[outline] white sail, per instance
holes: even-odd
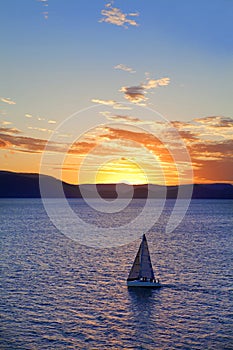
[[[128,277],[128,281],[131,281],[143,278],[149,279],[153,279],[154,281],[154,274],[151,262],[148,246],[145,234],[144,233],[138,252],[136,256],[132,267]]]
[[[149,250],[145,234],[143,235],[142,244],[141,263],[140,277],[144,277],[148,279],[154,279],[154,274],[150,257]]]
[[[137,254],[136,256],[133,264],[128,277],[128,281],[130,281],[135,280],[140,278],[139,275],[140,277],[141,260],[140,256],[141,258],[142,243],[141,243]]]

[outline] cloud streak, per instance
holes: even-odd
[[[63,153],[67,152],[67,146],[68,148],[68,154],[83,156],[91,150],[96,144],[95,136],[91,139],[87,137],[85,140],[76,142],[69,148],[67,142],[49,142],[45,139],[31,137],[19,135],[21,132],[20,130],[13,128],[0,127],[0,148],[8,148],[14,152],[33,153],[42,153],[46,147],[47,151],[58,153]],[[42,131],[50,132],[50,130],[42,130],[39,128],[29,127],[30,129]]]
[[[131,73],[136,73],[136,71],[132,68],[123,64],[119,64],[115,66],[114,65],[114,69],[116,69]]]
[[[130,107],[123,105],[120,103],[114,100],[110,100],[96,99],[94,99],[90,100],[94,103],[101,104],[101,105],[110,106],[114,108],[112,109],[131,109]]]
[[[14,124],[12,122],[8,121],[4,121],[0,124],[5,125],[9,125]]]
[[[36,0],[41,3],[42,3],[43,7],[47,8],[45,9],[47,10],[42,12],[42,13],[45,19],[47,20],[49,15],[49,13],[47,9],[48,7],[48,0]]]
[[[45,132],[52,133],[55,131],[50,129],[45,128],[37,127],[28,126],[27,128],[31,130],[37,130],[35,131]]]
[[[154,125],[155,122],[153,121],[147,120],[143,120],[139,118],[128,115],[115,114],[111,114],[111,112],[107,111],[101,111],[103,112],[98,112],[102,115],[108,120],[113,121],[117,123],[124,123],[134,125]]]
[[[105,9],[102,10],[101,13],[103,17],[98,21],[112,24],[114,25],[123,27],[127,29],[129,25],[130,26],[137,26],[139,25],[135,19],[135,17],[139,17],[139,13],[136,12],[127,14],[128,13],[123,13],[121,9],[112,6],[114,2],[112,2],[105,5]]]
[[[108,111],[104,111],[99,113],[106,117],[107,120],[109,120],[117,122],[123,122],[127,123],[136,124],[140,123],[141,125],[142,121],[138,118],[132,117],[133,116],[123,115],[113,115]]]
[[[8,149],[9,148],[14,151],[17,152],[37,153],[41,153],[44,149],[47,144],[47,140],[24,136],[21,136],[17,135],[17,132],[13,130],[12,132],[8,130],[1,128],[0,129],[0,139],[3,145],[4,142]],[[65,148],[63,143],[55,143],[53,142],[49,144],[48,149],[50,151],[56,152],[60,152],[65,151]],[[4,148],[6,147],[5,145]]]
[[[18,129],[16,128],[0,127],[0,128],[0,132],[6,134],[19,134],[23,133]]]
[[[207,125],[212,128],[228,128],[228,127],[232,128],[233,126],[233,119],[228,117],[214,116],[207,116],[209,117],[201,118],[197,118],[193,120],[198,123],[203,125]]]
[[[10,99],[12,98],[3,98],[3,96],[0,100],[5,103],[10,105],[14,105],[17,103],[14,101]]]

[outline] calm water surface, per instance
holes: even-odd
[[[165,285],[161,290],[128,290],[125,283],[128,273],[141,240],[135,241],[128,245],[110,249],[95,249],[82,246],[63,235],[54,227],[47,216],[39,199],[2,199],[0,204],[1,266],[1,349],[177,349],[233,349],[233,298],[232,255],[233,239],[232,228],[233,200],[193,200],[184,219],[177,229],[171,233],[165,233],[165,227],[173,202],[169,200],[159,221],[147,234],[152,260],[156,274]],[[82,200],[71,200],[71,205],[85,217],[90,218],[90,213]],[[140,200],[135,200],[133,205],[125,214],[121,214],[123,222],[143,204]]]

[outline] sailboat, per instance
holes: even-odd
[[[155,279],[155,278],[151,261],[149,251],[147,240],[145,234],[143,234],[142,240],[138,251],[131,269],[129,275],[127,279],[127,286],[130,287],[142,287],[159,288],[162,286],[158,279]]]

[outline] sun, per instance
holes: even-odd
[[[96,175],[96,183],[125,183],[133,185],[145,184],[149,182],[145,172],[137,163],[130,160],[126,158],[120,158],[118,159],[107,162],[100,167]]]

